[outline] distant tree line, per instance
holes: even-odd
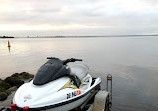
[[[0,36],[0,38],[13,38],[15,37],[9,36]]]

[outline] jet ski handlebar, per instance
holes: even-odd
[[[78,59],[72,58],[71,59],[67,59],[62,61],[63,63],[63,65],[65,65],[70,62],[81,61],[82,61],[82,59]]]
[[[47,59],[55,59],[55,57],[47,57]]]
[[[70,62],[81,61],[82,61],[82,59],[70,58],[71,59],[62,60],[63,65],[65,65]],[[55,57],[47,57],[47,59],[55,59]]]

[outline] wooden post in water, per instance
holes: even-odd
[[[107,92],[109,90],[108,86],[108,82],[111,81],[111,84],[110,93],[112,93],[112,77],[109,73],[107,76]]]
[[[108,107],[107,110],[108,108],[108,110],[106,111],[109,111],[109,109],[110,108],[112,107],[112,75],[108,74],[107,76],[107,89],[106,89],[109,93]],[[111,82],[110,87],[111,85],[110,90],[110,92],[108,86],[110,85],[108,83]]]

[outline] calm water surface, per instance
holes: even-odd
[[[5,39],[0,39],[0,78],[4,78],[14,73],[26,71],[35,74],[39,67],[47,61],[46,57],[50,56],[57,57],[64,59],[74,57],[83,59],[83,63],[89,65],[90,69],[93,76],[100,76],[104,80],[106,80],[106,76],[109,72],[113,77],[113,98],[112,111],[158,111],[158,37],[110,37],[108,38],[47,38],[27,38]],[[9,51],[7,44],[8,39],[12,45]],[[102,81],[102,89],[105,89],[106,81]]]

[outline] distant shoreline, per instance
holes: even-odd
[[[36,36],[38,37],[32,36],[33,37],[29,36],[31,37],[24,37],[27,38],[77,38],[81,37],[82,38],[95,37],[120,37],[133,36],[158,36],[158,34],[154,34],[152,35],[114,35],[100,36]]]
[[[3,38],[86,38],[99,37],[132,37],[141,36],[139,37],[144,36],[155,36],[153,37],[157,36],[158,38],[158,34],[153,34],[155,35],[115,35],[101,36],[34,36],[30,37],[32,36],[22,37],[13,37],[5,36],[1,37],[0,35],[0,39]]]
[[[14,37],[2,36],[4,37],[0,37],[1,38],[16,38]]]

